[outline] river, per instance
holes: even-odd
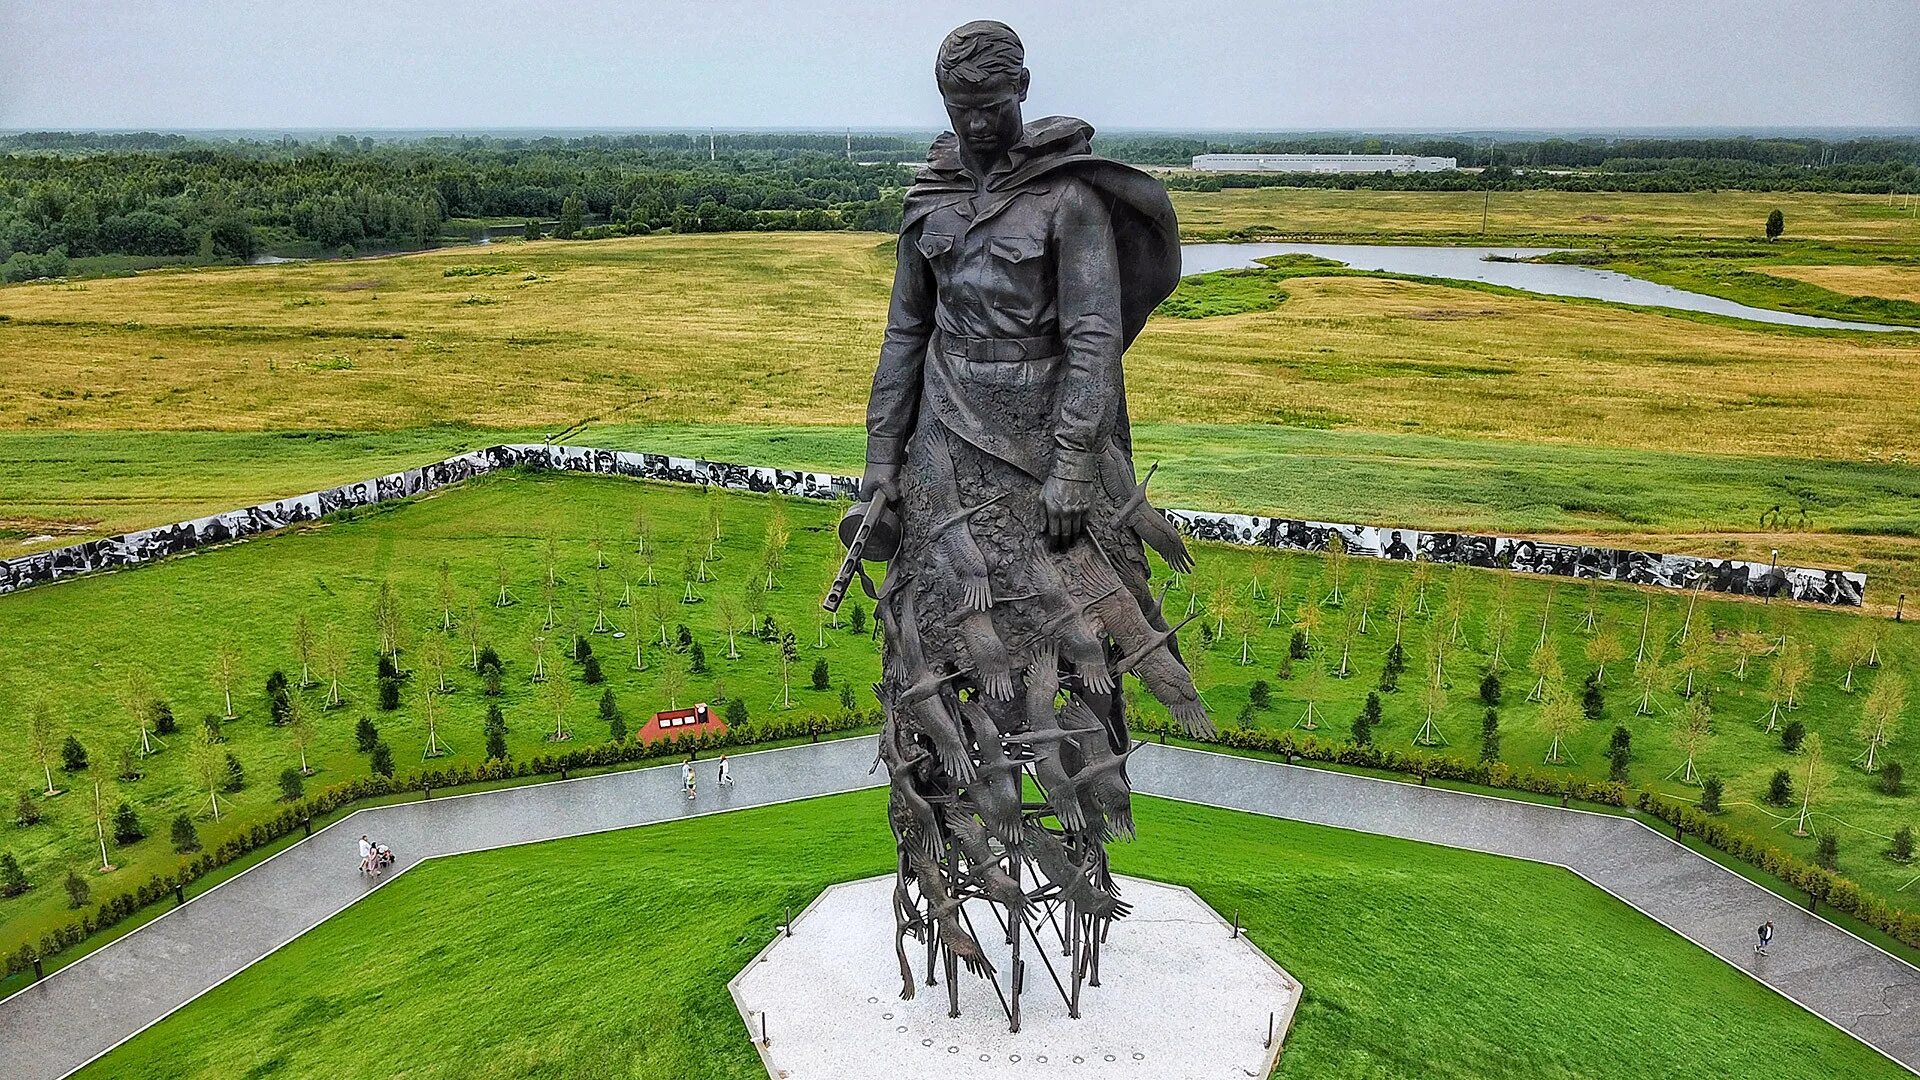
[[[1847,321],[1748,306],[1726,299],[1667,286],[1610,270],[1566,264],[1499,261],[1535,257],[1566,249],[1509,247],[1466,247],[1295,243],[1198,243],[1183,245],[1183,274],[1191,275],[1233,268],[1257,267],[1259,258],[1288,254],[1305,254],[1333,260],[1355,269],[1490,283],[1543,295],[1588,298],[1628,304],[1695,311],[1779,325],[1872,331],[1913,331],[1920,328]]]

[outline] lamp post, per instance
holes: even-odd
[[[1767,590],[1764,604],[1769,605],[1777,587],[1775,581],[1775,574],[1777,565],[1778,549],[1770,549],[1770,561],[1767,582]]]

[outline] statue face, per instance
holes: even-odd
[[[1023,69],[1017,84],[974,88],[942,87],[943,97],[953,130],[967,156],[981,162],[991,162],[1004,155],[1021,137],[1023,129],[1021,106],[1027,93],[1028,75]]]

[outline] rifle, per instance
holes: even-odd
[[[856,573],[860,577],[864,590],[870,598],[878,599],[877,589],[864,569],[863,555],[872,531],[887,509],[887,496],[882,491],[872,496],[863,506],[858,527],[847,543],[846,554],[822,603],[823,610],[836,613]]]

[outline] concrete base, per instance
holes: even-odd
[[[1300,985],[1189,890],[1131,878],[1119,878],[1120,894],[1134,906],[1131,915],[1114,923],[1101,952],[1101,986],[1082,988],[1081,1019],[1073,1020],[1029,939],[1022,946],[1028,963],[1021,1032],[1014,1035],[991,983],[960,971],[960,1018],[949,1019],[947,987],[925,985],[925,947],[908,940],[918,982],[915,999],[903,1001],[893,943],[892,876],[831,886],[794,920],[791,937],[779,936],[730,982],[730,990],[771,1077],[781,1080],[897,1080],[900,1076],[975,1080],[1052,1075],[1163,1080],[1242,1080],[1270,1075],[1300,995]],[[1010,966],[986,904],[968,906],[1004,987]],[[1065,982],[1066,964],[1056,941],[1049,957]]]

